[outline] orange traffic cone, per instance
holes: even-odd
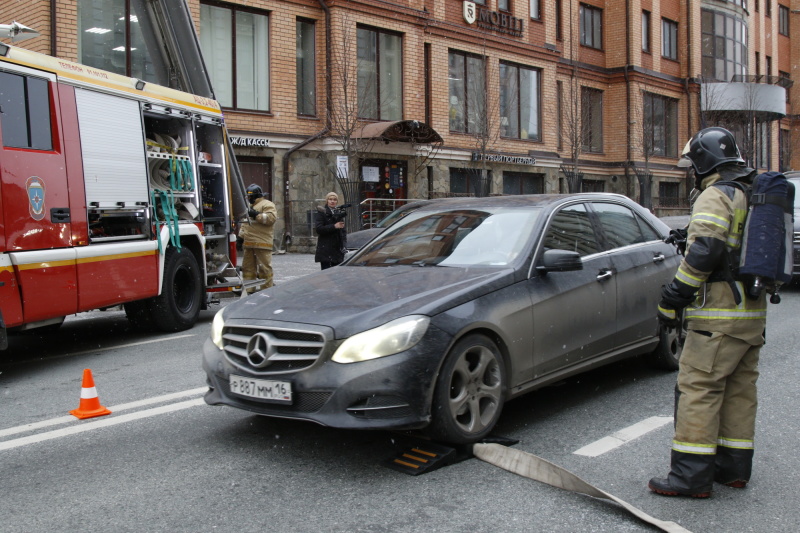
[[[69,412],[80,419],[91,418],[111,414],[111,411],[101,405],[98,396],[90,369],[84,369],[83,380],[79,408]]]

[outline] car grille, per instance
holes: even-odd
[[[794,240],[793,238],[794,244],[800,244],[800,232],[794,232]]]
[[[226,358],[234,365],[251,373],[267,375],[293,373],[310,367],[319,359],[325,349],[325,336],[319,332],[268,326],[238,325],[227,325],[223,332],[223,347]]]

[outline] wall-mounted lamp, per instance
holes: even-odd
[[[138,90],[143,90],[146,84],[146,82],[142,80],[137,79],[135,83],[135,88]]]
[[[37,31],[15,21],[10,25],[0,24],[0,38],[11,38],[13,43],[36,37],[40,35]]]

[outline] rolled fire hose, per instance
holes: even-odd
[[[486,462],[516,474],[559,488],[615,502],[642,521],[649,523],[669,533],[692,533],[675,522],[658,520],[624,501],[593,486],[570,472],[535,455],[494,443],[484,444],[478,443],[473,446],[473,452],[474,456]]]

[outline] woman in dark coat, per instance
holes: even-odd
[[[315,229],[318,236],[315,258],[315,262],[320,263],[323,270],[337,265],[343,261],[346,251],[347,235],[343,218],[338,220],[334,216],[332,210],[338,205],[338,196],[335,192],[331,192],[326,195],[326,207],[318,206],[315,215]]]

